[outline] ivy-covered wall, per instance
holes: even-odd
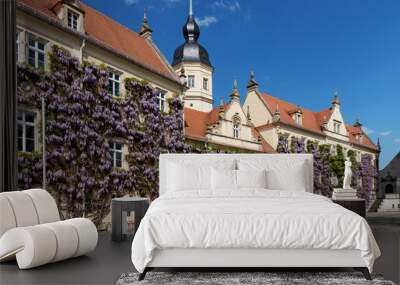
[[[341,145],[336,145],[336,154],[331,154],[331,145],[319,145],[315,142],[310,140],[305,144],[303,139],[291,136],[290,145],[288,137],[283,134],[279,136],[277,151],[281,153],[309,153],[313,154],[314,160],[314,192],[331,198],[333,188],[342,188],[344,173],[344,164],[346,156]],[[358,196],[370,200],[372,192],[376,190],[376,177],[377,179],[376,167],[372,161],[372,156],[364,153],[361,157],[361,162],[357,161],[355,153],[352,149],[346,152],[352,163],[353,176],[352,177],[352,187],[358,190]]]
[[[86,62],[82,64],[63,49],[54,45],[50,54],[50,71],[45,72],[23,65],[18,65],[18,103],[22,106],[40,110],[42,97],[46,105],[46,172],[47,188],[57,200],[59,206],[67,217],[88,216],[98,225],[109,211],[111,197],[132,193],[153,198],[158,197],[158,157],[161,152],[180,152],[187,151],[183,135],[182,103],[179,98],[172,98],[169,103],[170,111],[166,114],[160,112],[157,100],[157,91],[153,89],[145,82],[139,82],[132,78],[125,81],[126,95],[114,99],[108,92],[108,69],[104,66],[99,66]],[[19,153],[19,187],[24,189],[42,185],[42,161],[40,153]],[[110,141],[121,140],[127,145],[129,153],[126,157],[128,169],[116,169],[111,166]]]

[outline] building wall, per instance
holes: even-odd
[[[120,93],[122,97],[125,92],[124,79],[133,77],[139,80],[145,80],[153,87],[166,92],[165,100],[174,96],[180,96],[182,92],[179,84],[171,81],[136,64],[131,61],[93,44],[87,42],[80,36],[63,30],[29,14],[21,10],[17,9],[16,16],[17,30],[18,60],[21,63],[27,63],[28,34],[45,41],[45,70],[49,70],[49,59],[47,53],[50,52],[53,45],[57,45],[69,51],[71,55],[77,58],[81,61],[85,60],[99,65],[103,64],[116,71],[120,76]],[[41,152],[41,138],[39,138],[39,130],[41,118],[41,111],[32,109],[27,106],[19,106],[20,110],[34,111],[35,115],[35,151]],[[122,141],[118,141],[124,143],[123,150],[124,158],[128,153],[127,144]],[[82,17],[80,17],[79,26],[79,30],[82,31],[83,27]],[[123,168],[128,168],[127,160],[123,159]],[[168,112],[168,104],[165,103],[164,111]],[[64,13],[66,9],[60,9],[59,13]],[[212,80],[209,80],[210,88],[212,88]]]
[[[247,95],[243,104],[243,109],[246,110],[250,109],[251,119],[253,123],[256,127],[267,124],[272,122],[272,115],[271,113],[266,106],[259,96],[257,95],[256,91],[252,91],[247,93]]]
[[[328,121],[327,126],[327,130],[319,134],[306,130],[308,129],[297,128],[282,124],[278,124],[271,128],[259,129],[260,133],[265,140],[275,149],[277,148],[279,134],[284,134],[288,136],[290,144],[291,137],[304,138],[306,143],[309,140],[315,141],[321,144],[327,144],[331,145],[332,152],[335,153],[336,145],[340,144],[346,152],[349,150],[355,150],[357,158],[360,162],[362,154],[371,154],[374,161],[377,156],[377,152],[362,146],[355,145],[349,142],[347,131],[344,120],[341,114],[340,105],[331,107],[333,111]],[[248,92],[243,105],[244,111],[249,107],[253,124],[257,127],[271,123],[273,120],[272,114],[273,110],[270,111],[258,95],[256,90]],[[339,133],[334,133],[334,122],[341,122]]]
[[[348,141],[348,137],[347,130],[345,125],[344,120],[340,111],[340,104],[339,106],[334,104],[332,107],[332,112],[330,117],[327,123],[327,131],[325,131],[325,133],[329,133],[329,137],[330,136],[337,138],[341,140]],[[335,132],[334,126],[335,122],[340,122],[339,132]]]

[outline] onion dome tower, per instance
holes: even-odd
[[[182,67],[185,71],[187,80],[186,81],[188,89],[184,97],[185,107],[192,108],[200,111],[207,112],[211,111],[213,102],[212,89],[212,84],[213,68],[207,50],[199,44],[198,40],[200,35],[200,28],[195,19],[193,12],[192,0],[190,0],[190,4],[189,15],[186,22],[183,27],[182,30],[185,41],[183,44],[176,48],[173,58],[172,65],[176,73],[180,75]]]

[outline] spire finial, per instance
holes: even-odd
[[[336,106],[340,105],[340,102],[337,89],[334,89],[333,94],[334,96],[332,101],[332,105]]]
[[[249,104],[247,107],[247,120],[250,121],[251,121],[250,108]]]
[[[146,7],[144,10],[143,21],[142,25],[141,25],[139,34],[144,37],[147,38],[151,38],[152,34],[152,30],[149,25],[148,23],[147,12]]]
[[[356,121],[353,126],[356,127],[362,127],[362,125],[360,121],[358,116],[357,115]]]
[[[258,87],[258,84],[255,79],[255,75],[253,70],[251,70],[250,74],[250,78],[248,83],[247,86],[248,91],[255,89],[259,88]]]
[[[233,85],[233,91],[231,95],[230,94],[231,98],[231,102],[233,100],[235,100],[240,102],[240,95],[238,91],[238,84],[236,79],[235,78]]]
[[[147,10],[145,7],[144,10],[143,22],[146,23],[148,22],[147,15]]]
[[[193,7],[192,0],[190,0],[190,2],[189,15],[192,16],[193,14]]]

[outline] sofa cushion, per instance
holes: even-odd
[[[55,222],[60,220],[58,209],[55,201],[53,197],[46,190],[40,189],[29,189],[22,192],[29,195],[33,202],[39,219],[39,224]]]
[[[16,226],[20,227],[36,225],[40,222],[39,221],[36,209],[32,200],[29,195],[28,195],[22,191],[14,191],[10,192],[4,192],[0,194],[3,197],[7,199],[12,209],[15,218]]]

